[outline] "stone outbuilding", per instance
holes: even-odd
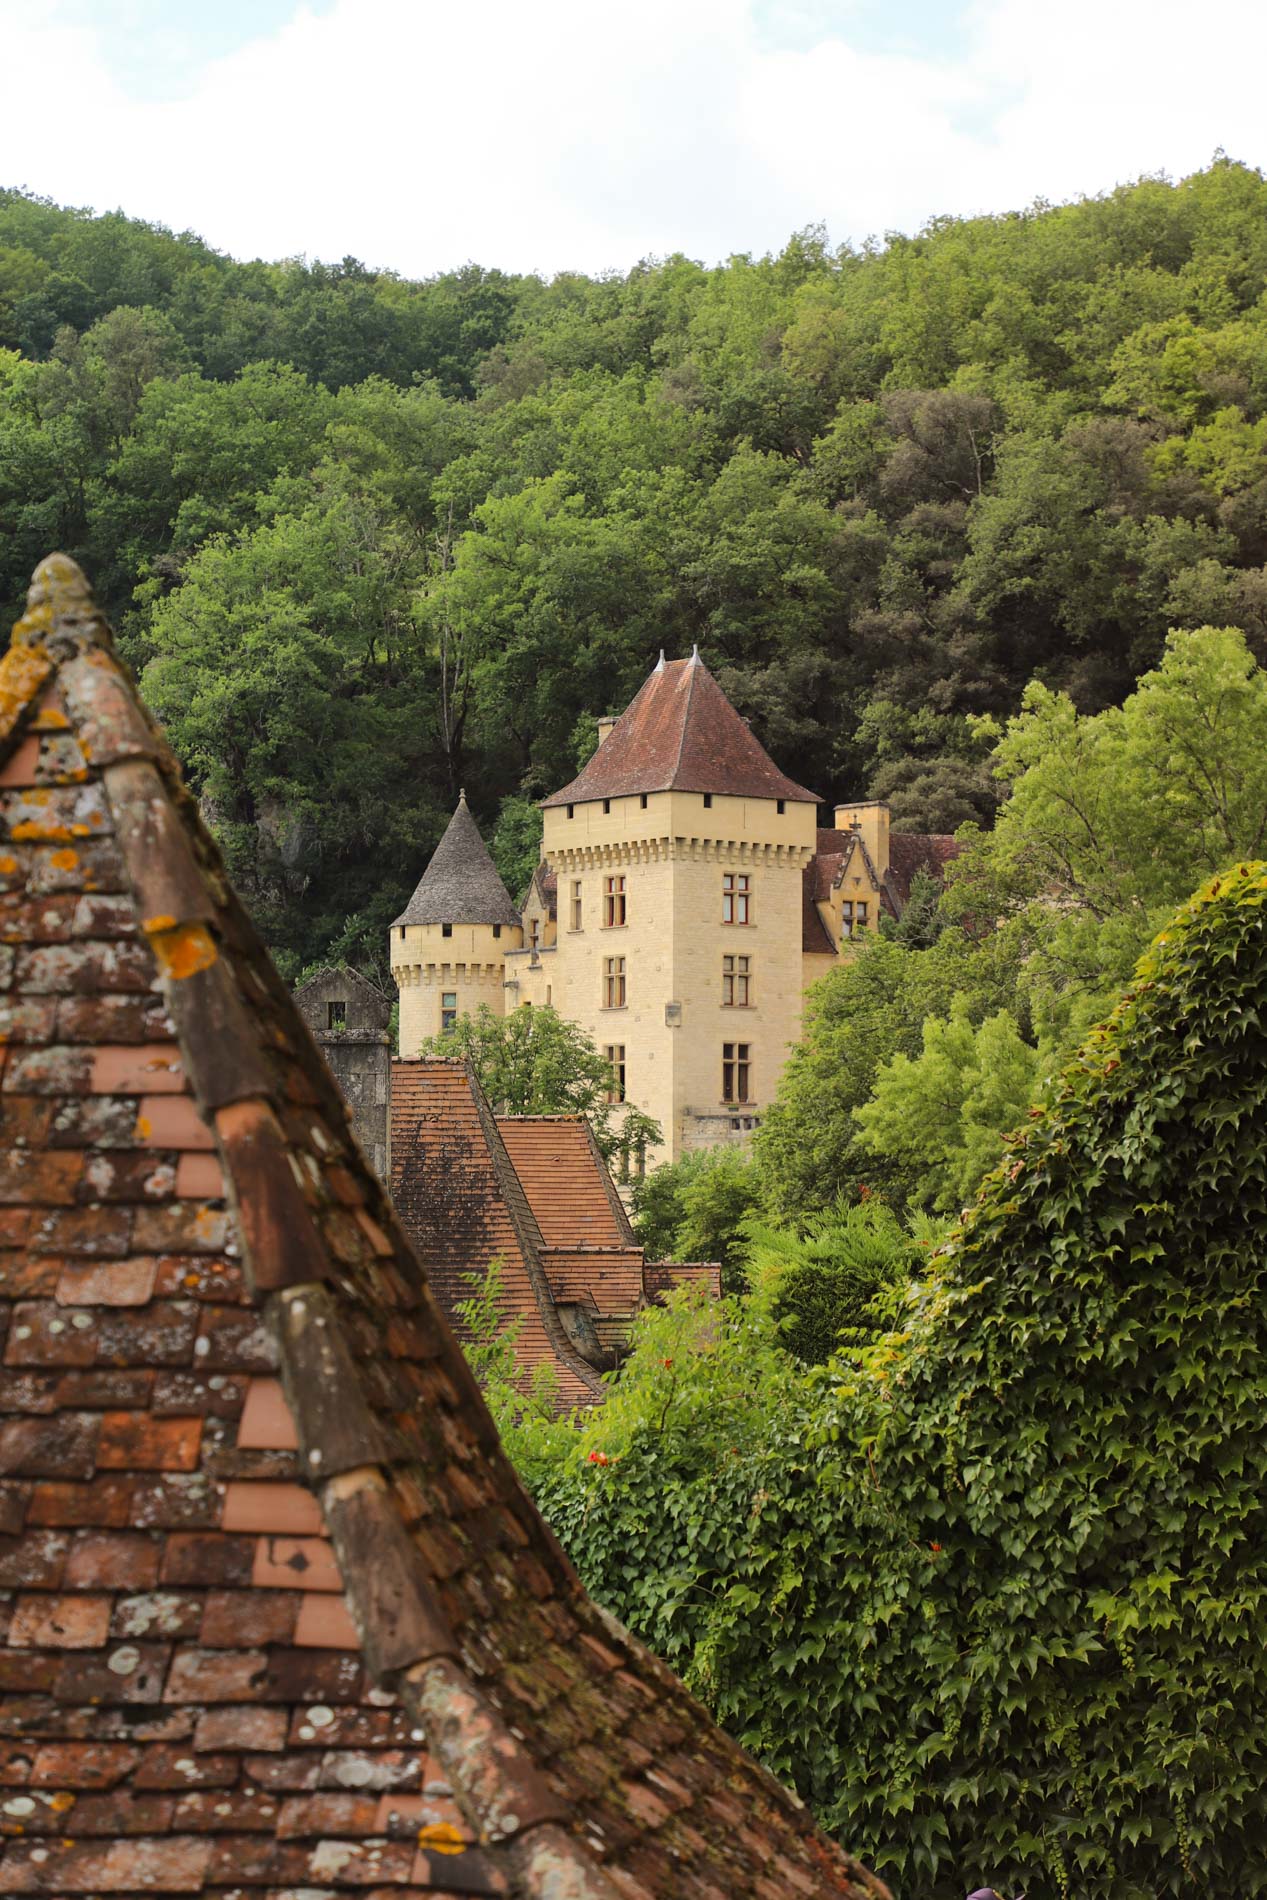
[[[375,1173],[385,1182],[389,1169],[390,1084],[391,1068],[390,1001],[371,981],[347,965],[323,966],[295,989],[299,1010],[333,1073],[351,1113],[353,1129]]]
[[[230,1900],[503,1894],[513,1900],[828,1900],[883,1896],[881,1883],[817,1831],[805,1810],[716,1727],[671,1673],[592,1603],[508,1464],[480,1394],[389,1200],[362,1156],[331,1074],[244,913],[163,737],[142,709],[78,568],[56,556],[43,564],[0,670],[0,893],[6,1038],[0,1053],[0,1334],[3,1344],[0,1494],[5,1786],[0,1894],[198,1894]]]

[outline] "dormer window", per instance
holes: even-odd
[[[332,1030],[338,1030],[346,1027],[347,1015],[347,1000],[332,1000],[327,1003],[327,1029]]]

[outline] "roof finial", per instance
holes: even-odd
[[[664,649],[660,648],[659,657],[656,667],[653,669],[656,673],[664,670],[666,662]]]
[[[690,663],[695,664],[700,663],[698,643],[693,645]]]
[[[459,805],[465,806],[467,802],[464,788],[460,788],[459,795]]]

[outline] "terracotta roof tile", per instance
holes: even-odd
[[[704,1289],[712,1299],[721,1299],[721,1268],[719,1263],[668,1262],[646,1263],[645,1280],[648,1292],[660,1303],[664,1295],[682,1286],[692,1286]]]
[[[854,1899],[883,1890],[720,1732],[670,1673],[589,1601],[506,1460],[481,1397],[389,1201],[359,1154],[333,1080],[228,885],[218,854],[119,662],[78,570],[59,557],[43,565],[0,675],[0,873],[22,902],[53,893],[119,899],[83,912],[83,958],[45,966],[14,957],[10,1005],[55,1002],[28,1019],[29,1042],[0,1045],[0,1149],[10,1173],[0,1218],[1,1562],[13,1609],[3,1673],[9,1734],[0,1891],[78,1896],[142,1892],[238,1896],[473,1893],[625,1900],[783,1891]],[[219,1162],[229,1199],[178,1191],[187,1156]],[[655,1778],[674,1751],[690,1766],[672,1803],[661,1800]],[[22,742],[48,732],[79,743],[49,752]],[[123,941],[152,959],[145,971],[110,951]]]
[[[547,807],[670,789],[815,803],[818,797],[780,772],[702,662],[697,659],[660,663],[574,782],[541,802]]]
[[[584,1116],[552,1115],[496,1118],[498,1128],[546,1244],[561,1247],[596,1246],[626,1247],[636,1245],[629,1219]]]
[[[959,843],[953,834],[919,834],[892,832],[890,836],[890,853],[889,874],[898,902],[899,913],[909,899],[912,882],[917,871],[925,868],[939,883],[944,879],[946,865],[959,854]]]

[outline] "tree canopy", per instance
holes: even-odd
[[[701,653],[782,767],[830,797],[884,796],[908,829],[988,825],[1000,799],[987,725],[1014,716],[1031,681],[1034,722],[1112,711],[1159,661],[1170,626],[1237,626],[1260,658],[1267,640],[1267,179],[1224,158],[1181,182],[1147,179],[1099,198],[990,218],[950,219],[856,252],[809,229],[770,257],[648,259],[623,275],[542,279],[475,265],[414,283],[356,260],[236,264],[192,235],[0,191],[0,607],[14,608],[34,563],[56,544],[85,562],[165,717],[287,973],[335,956],[381,966],[384,924],[408,895],[462,786],[516,879],[532,852],[523,806],[572,775],[588,719],[627,704],[661,649]],[[1207,756],[1159,733],[1196,795]]]

